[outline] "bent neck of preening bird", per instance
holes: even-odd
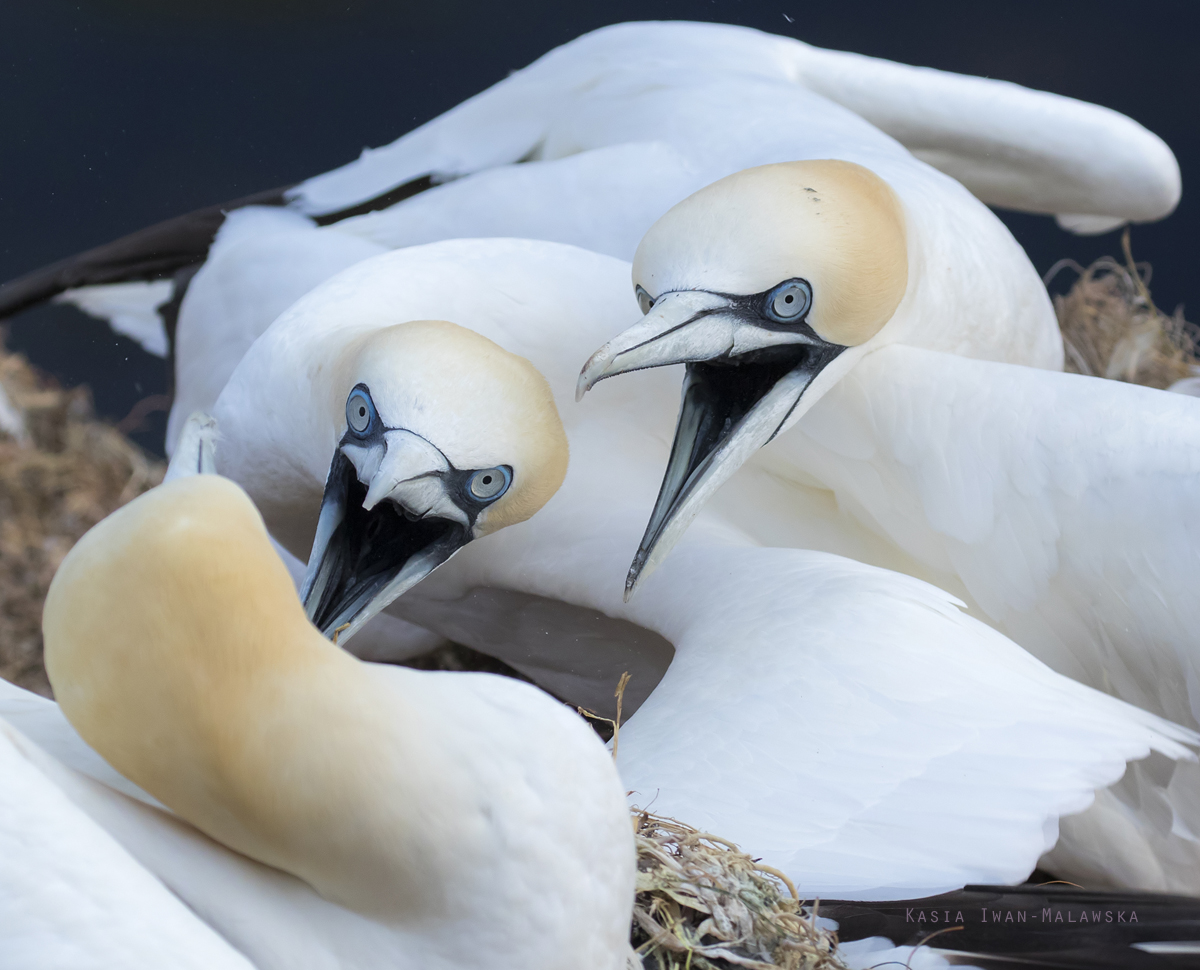
[[[217,476],[194,476],[152,490],[93,529],[68,556],[51,586],[44,617],[47,668],[63,711],[82,736],[114,767],[210,836],[251,857],[301,877],[332,901],[374,917],[400,921],[436,913],[445,902],[441,874],[449,872],[436,839],[428,839],[422,806],[432,797],[448,817],[463,793],[441,778],[427,710],[417,716],[365,666],[327,641],[307,622],[285,567],[273,553],[258,514],[240,488]]]

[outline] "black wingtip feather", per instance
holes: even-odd
[[[0,286],[0,318],[8,317],[50,299],[66,290],[82,286],[168,278],[180,269],[202,263],[228,211],[250,205],[284,205],[288,186],[254,194],[229,202],[200,209],[150,226],[100,246],[34,271]]]
[[[1053,970],[1169,968],[1200,967],[1200,951],[1191,953],[1146,952],[1133,944],[1200,941],[1200,898],[1144,892],[1081,889],[1070,885],[1018,886],[969,886],[960,891],[924,898],[882,902],[820,900],[819,915],[839,921],[838,937],[845,942],[876,936],[889,938],[898,946],[914,946],[925,940],[955,964],[979,966],[983,970],[1015,970],[1020,967]],[[932,937],[934,931],[962,927]]]
[[[48,300],[69,289],[83,286],[172,278],[178,271],[204,263],[213,240],[227,213],[247,205],[282,206],[288,203],[289,185],[200,209],[150,226],[103,245],[36,270],[0,286],[0,320]],[[386,208],[444,182],[449,177],[427,174],[398,185],[379,195],[347,208],[314,217],[316,225],[325,226],[355,216]]]

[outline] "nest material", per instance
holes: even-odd
[[[1063,268],[1073,268],[1080,276],[1067,294],[1053,297],[1064,344],[1066,371],[1165,389],[1176,382],[1200,374],[1195,342],[1196,328],[1185,320],[1181,306],[1169,317],[1155,307],[1149,291],[1150,266],[1133,262],[1127,230],[1122,240],[1126,258],[1124,264],[1105,256],[1085,269],[1070,260],[1061,261],[1048,273],[1047,282]]]
[[[48,697],[52,692],[42,664],[41,614],[44,598],[57,567],[79,537],[109,513],[160,482],[166,466],[153,460],[112,427],[94,419],[88,388],[62,389],[37,373],[21,356],[0,353],[0,677]]]
[[[836,935],[817,926],[817,906],[805,907],[787,876],[750,858],[731,843],[673,820],[635,809],[634,824],[638,856],[637,894],[635,899],[632,942],[647,968],[658,970],[730,970],[736,968],[804,970],[846,970],[836,951]]]

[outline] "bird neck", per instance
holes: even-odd
[[[365,914],[395,920],[426,913],[439,904],[443,846],[426,838],[423,822],[429,798],[446,799],[445,812],[452,817],[457,800],[471,795],[437,785],[436,727],[410,711],[395,684],[382,685],[369,668],[329,643],[307,622],[286,569],[275,555],[250,501],[229,482],[237,501],[230,507],[229,496],[198,514],[196,489],[187,483],[216,476],[198,476],[161,487],[193,510],[180,519],[153,515],[156,498],[138,509],[126,507],[84,538],[61,568],[48,597],[44,623],[48,671],[63,711],[82,736],[116,769],[210,836],[237,851],[303,878],[329,899]]]

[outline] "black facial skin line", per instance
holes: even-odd
[[[665,296],[677,293],[700,292],[723,298],[729,302],[725,305],[701,310],[691,317],[650,340],[656,340],[713,313],[732,313],[753,325],[769,331],[801,334],[817,343],[828,343],[807,324],[807,318],[815,301],[812,295],[811,284],[803,278],[795,277],[780,282],[761,292],[749,295],[733,294],[710,290],[675,290],[667,291],[652,299],[650,306],[655,306]],[[783,322],[775,321],[768,312],[772,294],[790,283],[803,284],[810,296],[809,306],[797,318]],[[639,285],[636,289],[646,290]]]
[[[623,351],[623,354],[659,340],[710,315],[718,313],[731,313],[764,330],[789,333],[797,333],[817,344],[828,344],[805,322],[812,307],[811,286],[807,280],[798,277],[785,280],[760,293],[748,295],[740,295],[708,290],[670,290],[650,300],[651,309],[665,296],[677,293],[700,292],[724,298],[729,303],[719,306],[701,310],[685,320]],[[767,314],[771,294],[789,283],[803,283],[810,293],[810,305],[795,319],[782,324],[774,320]],[[658,365],[647,365],[643,367],[630,368],[630,372],[647,369]],[[635,287],[635,293],[647,293],[640,284]]]
[[[332,464],[323,502],[340,500],[344,515],[325,547],[321,565],[332,558],[334,580],[325,585],[311,620],[327,637],[334,631],[327,628],[347,604],[365,592],[378,593],[413,556],[437,542],[457,548],[469,541],[470,533],[461,523],[438,517],[411,519],[394,502],[381,502],[369,511],[361,506],[368,490],[358,479],[355,467],[339,448]]]
[[[512,484],[514,473],[511,465],[492,466],[504,469],[508,477],[508,487],[492,498],[480,500],[470,491],[469,484],[472,477],[478,473],[490,469],[475,469],[461,470],[455,467],[439,448],[427,439],[411,430],[384,426],[373,404],[368,386],[360,382],[349,392],[361,391],[372,403],[371,423],[361,434],[348,425],[347,430],[339,442],[339,451],[345,445],[351,443],[369,448],[379,444],[383,449],[386,456],[387,442],[385,436],[387,432],[401,430],[420,438],[437,451],[449,467],[449,471],[430,473],[430,477],[438,477],[445,485],[447,492],[455,503],[468,516],[469,528],[473,529],[478,515],[487,507],[505,494]]]
[[[699,482],[702,467],[772,387],[791,371],[805,365],[813,378],[846,348],[830,344],[819,345],[797,344],[756,351],[734,358],[687,363],[679,415],[670,455],[651,518],[631,570],[631,576],[639,572],[662,528]],[[674,473],[681,461],[686,464],[682,477]],[[694,435],[685,433],[684,428],[692,423],[696,425]],[[671,481],[676,483],[674,494],[666,494]]]
[[[793,323],[779,324],[765,315],[769,299],[782,287],[797,280],[785,280],[762,293],[745,296],[715,293],[729,301],[728,305],[703,311],[690,319],[688,323],[712,313],[733,313],[754,327],[804,335],[806,342],[782,344],[696,362],[687,362],[679,415],[671,452],[654,509],[626,581],[627,590],[631,588],[668,521],[698,485],[711,458],[757,404],[788,374],[801,370],[808,376],[803,390],[771,436],[778,433],[812,380],[847,347],[823,340],[805,321],[812,304]]]
[[[703,362],[686,363],[681,408],[691,407],[704,415],[692,444],[687,469],[688,479],[705,457],[715,451],[753,407],[786,375],[804,364],[815,375],[846,348],[836,345],[795,344],[757,350],[735,357]]]
[[[348,425],[332,461],[322,501],[322,510],[329,503],[340,503],[342,517],[323,550],[320,566],[331,575],[311,613],[313,623],[327,636],[333,635],[332,625],[348,605],[358,600],[367,602],[381,591],[415,555],[432,551],[441,562],[470,541],[477,518],[483,510],[507,492],[507,488],[490,499],[481,500],[472,494],[468,485],[473,477],[486,469],[459,470],[446,459],[449,471],[430,473],[440,479],[453,502],[466,514],[468,524],[437,516],[417,516],[391,500],[380,501],[369,511],[362,507],[370,484],[360,481],[356,467],[343,451],[345,445],[387,448],[386,433],[394,429],[383,426],[366,385],[358,384],[353,390],[365,395],[371,407],[370,422],[361,434]],[[514,476],[511,466],[502,465],[510,485]]]
[[[803,365],[814,376],[846,348],[822,339],[806,322],[814,301],[810,283],[797,277],[782,281],[759,293],[743,295],[707,291],[728,301],[728,305],[702,311],[679,326],[684,326],[713,313],[732,313],[751,325],[770,331],[802,334],[812,342],[779,345],[687,364],[680,418],[687,412],[701,415],[696,435],[690,443],[684,482],[689,480],[704,458],[718,448],[747,413],[788,373]],[[793,321],[779,323],[767,315],[772,296],[790,283],[803,284],[809,292],[809,306]],[[677,429],[669,464],[673,466],[685,444],[679,440]]]

